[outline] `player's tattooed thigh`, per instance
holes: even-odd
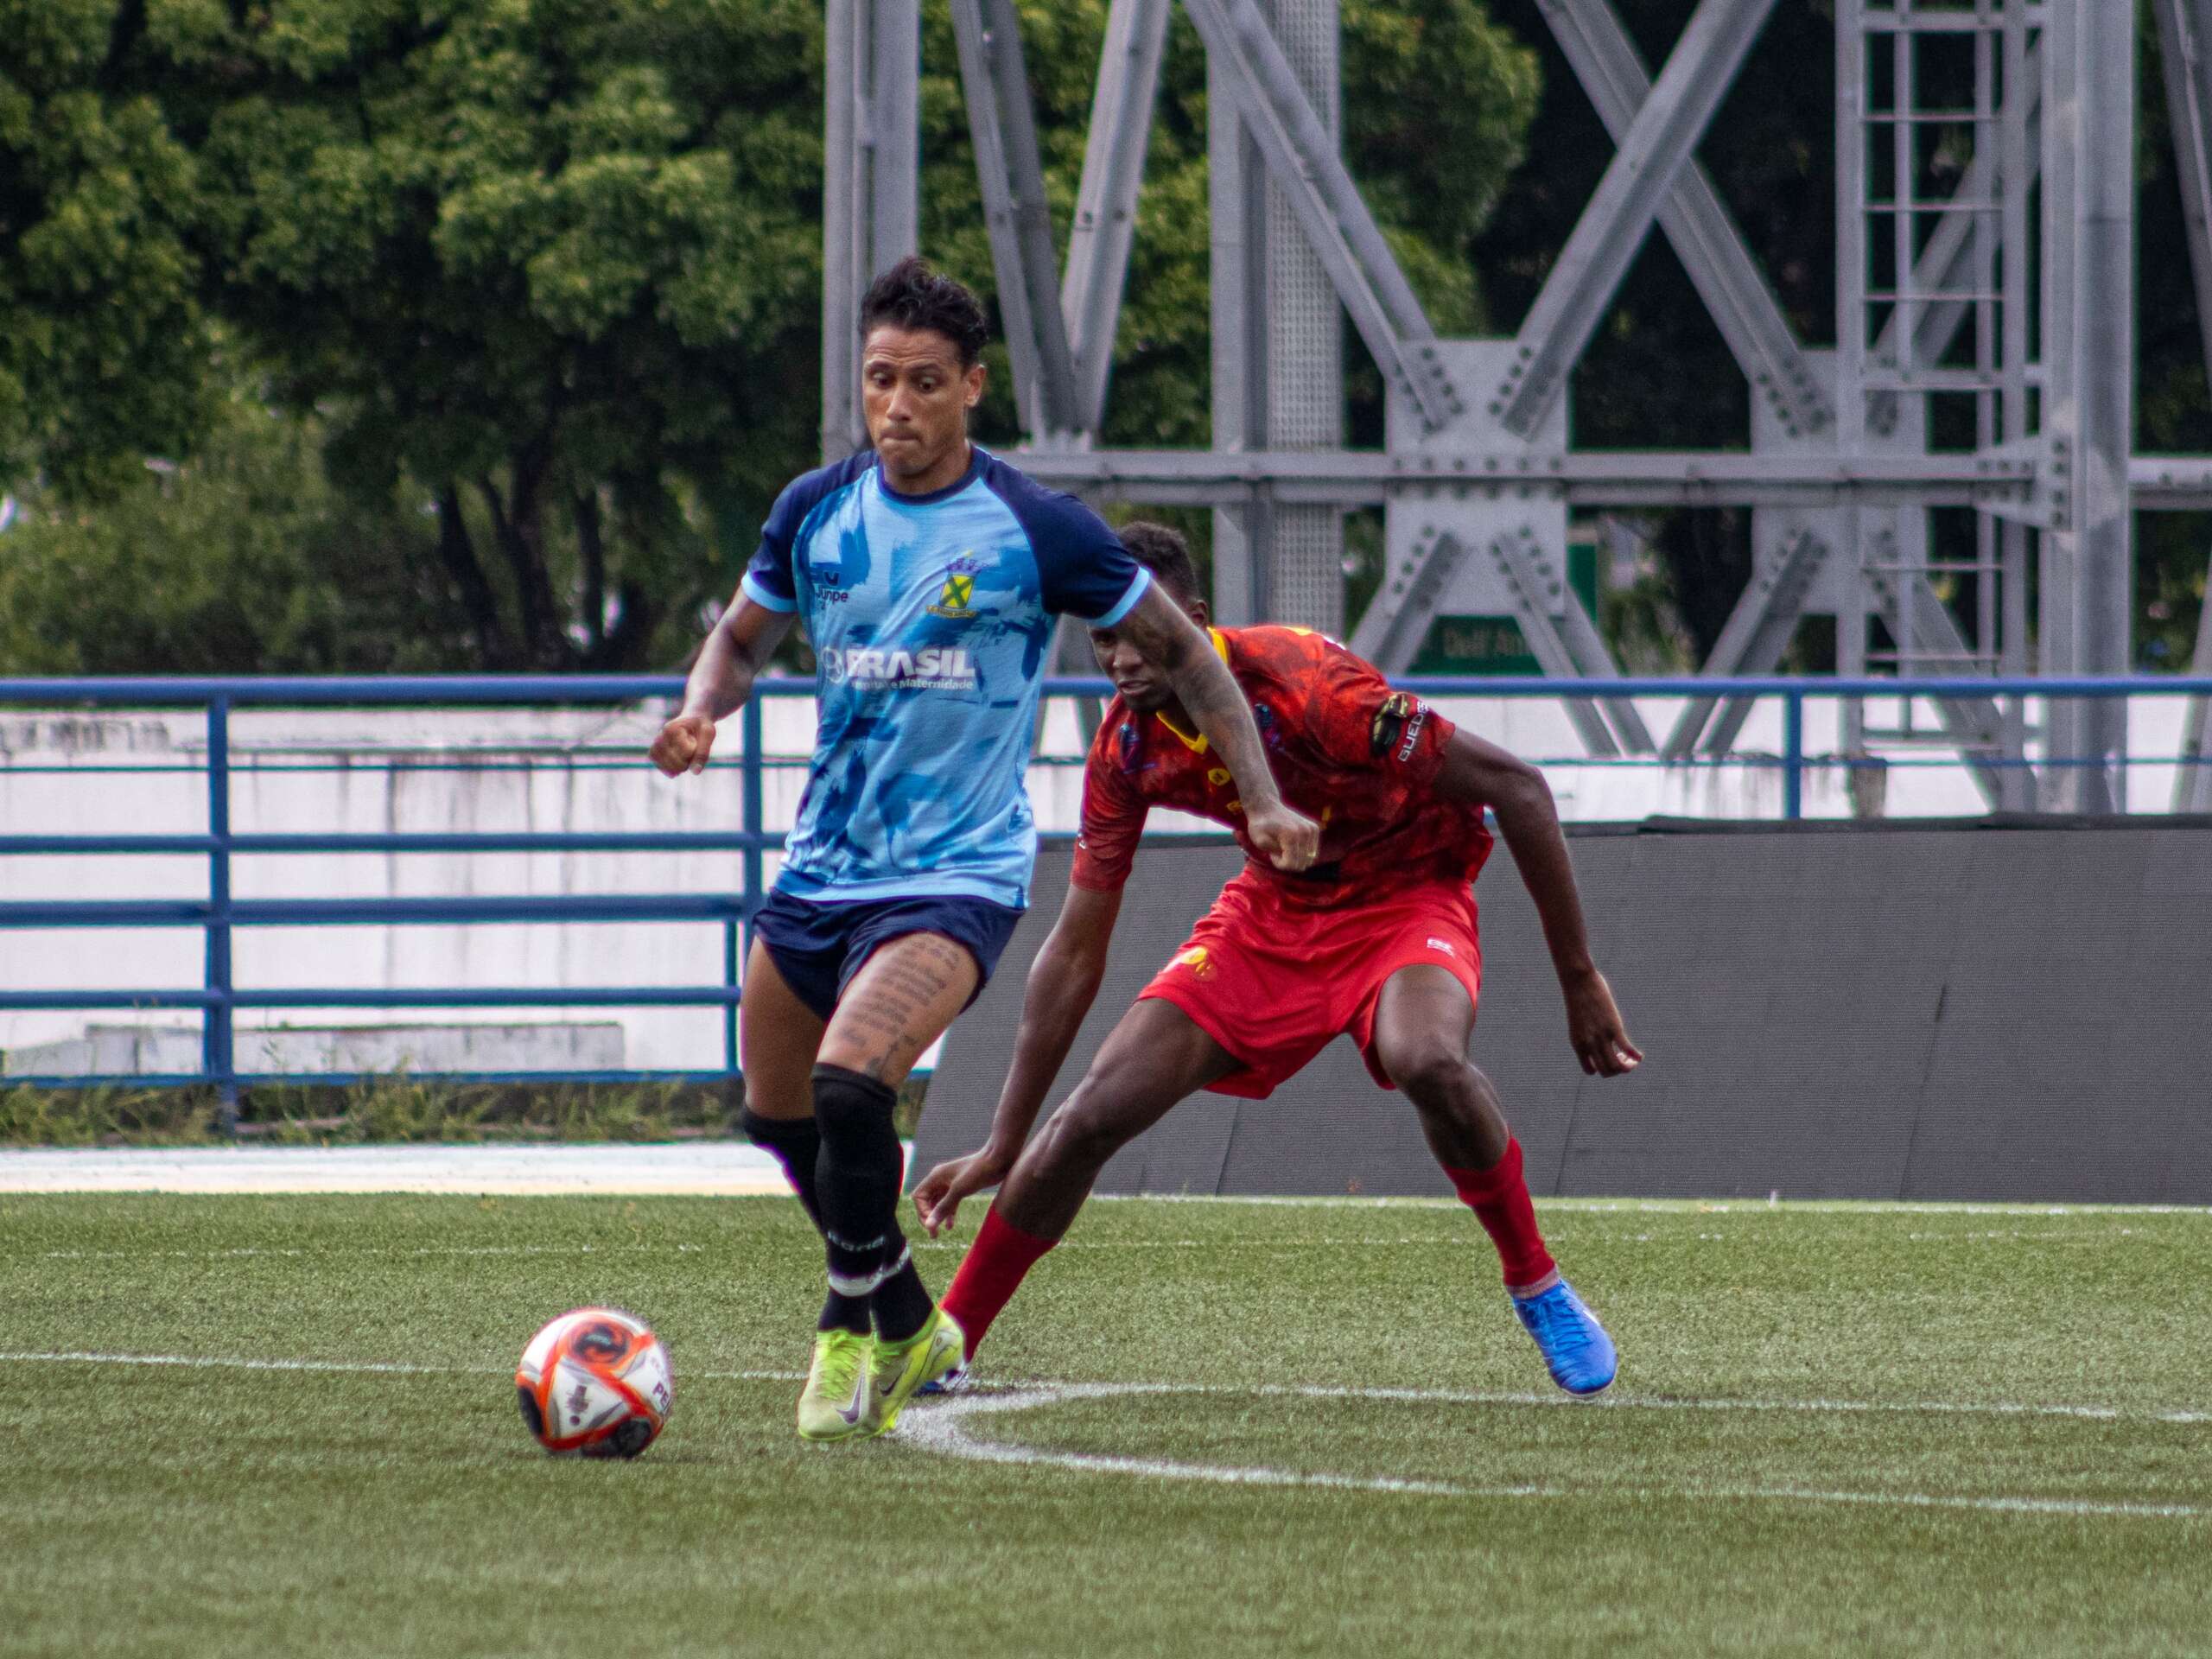
[[[972,971],[964,949],[937,936],[916,935],[899,940],[868,967],[854,996],[838,1011],[835,1033],[838,1047],[858,1051],[863,1063],[855,1068],[872,1077],[906,1066],[938,1033],[946,1019],[943,1006],[956,995],[964,995]]]

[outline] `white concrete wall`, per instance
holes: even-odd
[[[734,764],[715,765],[701,778],[663,779],[642,758],[665,711],[659,703],[613,709],[241,709],[232,715],[233,830],[242,832],[705,830],[741,828],[741,776]],[[234,934],[235,982],[241,987],[405,987],[708,984],[721,977],[722,930],[714,924],[254,928]],[[0,715],[0,834],[200,833],[206,827],[204,720],[189,711]],[[742,884],[740,853],[238,855],[232,887],[238,898],[735,892]],[[620,1022],[626,1065],[645,1068],[713,1067],[721,1063],[721,1015],[714,1008],[242,1011],[238,1020],[240,1063],[251,1064],[257,1027]],[[197,928],[0,931],[0,985],[10,988],[197,988],[204,945]],[[1782,779],[1774,768],[1577,764],[1546,766],[1564,818],[1778,817]],[[200,855],[0,857],[0,899],[205,897],[207,861]],[[1532,759],[1578,755],[1580,745],[1557,703],[1522,699],[1452,700],[1442,707],[1470,729]],[[1886,798],[1891,816],[1972,815],[1983,809],[1966,775],[1946,750],[1894,755]],[[128,1013],[0,1013],[0,1050],[85,1037],[88,1026],[130,1024]],[[1039,766],[1029,780],[1040,827],[1071,830],[1079,817],[1080,767]],[[795,763],[811,747],[811,700],[772,697],[763,703],[768,753]],[[2138,700],[2130,740],[2136,753],[2172,754],[2178,745],[2179,698]],[[804,782],[803,764],[769,771],[764,790],[768,827],[787,828]],[[1841,772],[1811,772],[1804,779],[1807,817],[1847,814]],[[1779,753],[1781,705],[1769,702],[1755,713],[1738,746],[1747,753]],[[2171,794],[2172,767],[2144,766],[2130,785],[2137,810],[2162,810]],[[1046,715],[1046,753],[1072,759],[1079,751],[1072,705],[1061,702]],[[1805,747],[1817,754],[1836,747],[1835,705],[1808,703]],[[1667,698],[1638,702],[1651,729],[1664,733],[1680,704]],[[1154,830],[1207,828],[1162,813]],[[191,1020],[172,1012],[144,1022],[168,1028]],[[738,734],[732,721],[722,753],[734,760]],[[1872,711],[1878,724],[1895,724],[1895,708]]]

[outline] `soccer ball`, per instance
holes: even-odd
[[[665,1346],[644,1322],[621,1311],[590,1306],[565,1313],[545,1325],[531,1339],[523,1354],[516,1377],[520,1412],[532,1435],[551,1453],[599,1458],[635,1458],[659,1434],[672,1405],[672,1375]]]

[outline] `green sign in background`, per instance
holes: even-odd
[[[1541,674],[1541,666],[1529,648],[1517,620],[1509,615],[1437,615],[1409,671],[1417,674],[1486,675],[1535,677]],[[1597,548],[1593,542],[1577,539],[1567,543],[1568,587],[1594,620],[1597,615]]]

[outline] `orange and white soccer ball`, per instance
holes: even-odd
[[[643,1321],[619,1310],[588,1306],[565,1313],[540,1329],[524,1349],[516,1378],[521,1414],[531,1432],[548,1451],[557,1455],[633,1458],[652,1442],[664,1425],[674,1400],[672,1375],[666,1347]]]

